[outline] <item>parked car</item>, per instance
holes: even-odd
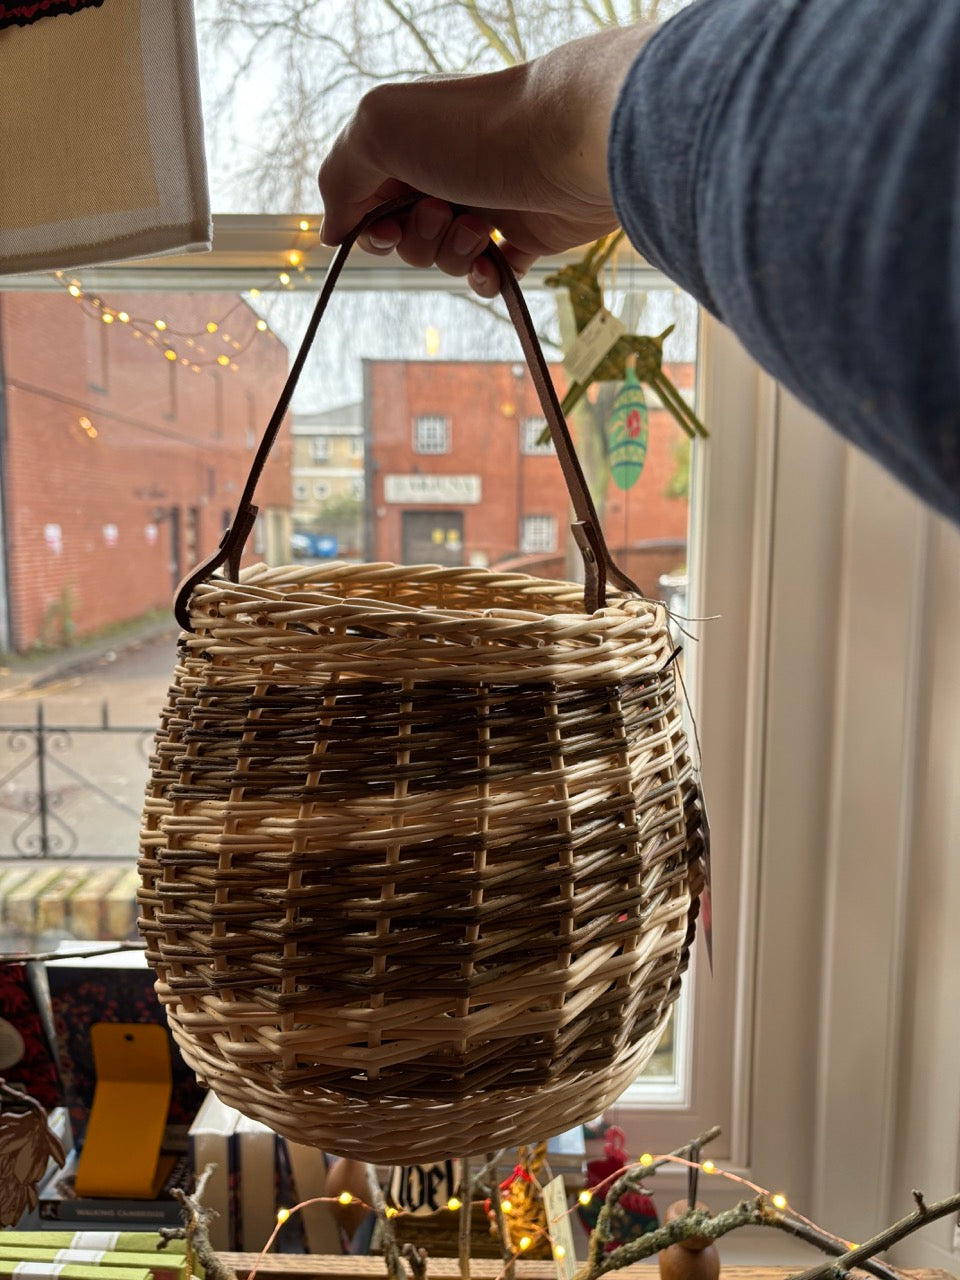
[[[338,539],[335,535],[311,533],[307,532],[293,532],[290,541],[292,555],[298,559],[333,559],[338,555],[339,547]]]

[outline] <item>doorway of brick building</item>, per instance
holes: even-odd
[[[448,566],[455,566],[464,564],[463,534],[464,520],[463,511],[442,510],[438,511],[403,511],[402,516],[402,561],[407,564],[427,563]]]

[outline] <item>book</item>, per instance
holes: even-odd
[[[280,1140],[281,1152],[289,1166],[292,1183],[289,1194],[281,1202],[287,1207],[326,1194],[327,1163],[324,1152],[315,1147],[297,1143],[285,1138]],[[343,1238],[328,1204],[315,1204],[302,1209],[297,1216],[302,1220],[307,1250],[310,1254],[329,1254],[338,1255],[343,1253]]]
[[[151,1280],[149,1271],[142,1268],[111,1267],[107,1273],[98,1263],[62,1263],[54,1261],[47,1264],[37,1262],[28,1264],[14,1259],[4,1260],[0,1258],[0,1280],[16,1277],[30,1276],[32,1280]]]
[[[105,1231],[86,1230],[63,1231],[49,1229],[37,1231],[23,1231],[11,1230],[0,1234],[0,1243],[33,1248],[49,1247],[98,1249],[110,1252],[152,1253],[158,1249],[161,1239],[158,1232]],[[162,1255],[186,1255],[186,1240],[173,1239],[166,1242]]]
[[[236,1128],[239,1199],[238,1224],[238,1248],[249,1252],[260,1253],[277,1224],[277,1136],[269,1126],[247,1116],[239,1115]]]
[[[205,1184],[201,1201],[204,1206],[218,1215],[209,1222],[209,1236],[212,1249],[226,1251],[235,1248],[239,1216],[238,1195],[238,1164],[236,1131],[240,1113],[223,1102],[211,1090],[205,1097],[189,1130],[190,1162],[196,1185],[208,1165],[215,1166]],[[271,1175],[270,1185],[272,1194],[273,1180]]]
[[[74,1185],[78,1159],[77,1151],[68,1154],[64,1167],[42,1183],[39,1189],[38,1215],[40,1220],[76,1225],[96,1223],[114,1230],[182,1225],[180,1204],[172,1194],[174,1188],[190,1191],[192,1183],[192,1166],[186,1153],[179,1155],[156,1197],[152,1200],[78,1196]]]
[[[92,1265],[102,1269],[97,1272],[106,1280],[114,1276],[118,1267],[144,1272],[152,1280],[186,1280],[186,1255],[163,1256],[156,1253],[150,1254],[70,1247],[9,1245],[5,1234],[0,1236],[0,1266],[7,1262],[17,1262],[34,1264],[47,1263]],[[31,1271],[24,1274],[35,1274]]]
[[[36,905],[36,931],[38,935],[47,935],[51,933],[64,936],[69,932],[70,906],[72,896],[90,876],[90,867],[82,864],[62,867],[57,878],[38,895]]]
[[[95,1023],[152,1023],[167,1027],[165,1014],[154,989],[154,978],[142,950],[112,951],[81,957],[69,954],[81,944],[61,943],[62,957],[42,966],[48,988],[65,1103],[69,1108],[77,1148],[81,1149],[97,1082],[90,1032]],[[167,1152],[187,1151],[187,1129],[205,1095],[168,1030],[173,1089],[163,1146]]]
[[[70,931],[75,938],[85,940],[103,939],[106,935],[105,904],[107,896],[116,884],[124,870],[117,865],[97,868],[76,890],[70,898],[69,925]]]
[[[138,935],[137,925],[138,911],[136,896],[140,881],[139,872],[134,868],[126,868],[105,896],[105,915],[106,937],[118,940],[135,939]]]

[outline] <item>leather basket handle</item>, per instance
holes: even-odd
[[[605,605],[607,577],[629,592],[643,593],[613,562],[541,348],[517,279],[499,248],[491,240],[484,252],[499,270],[501,294],[520,341],[557,454],[576,517],[571,529],[584,561],[584,603],[587,614]],[[193,589],[225,564],[230,580],[236,580],[244,546],[252,530],[258,510],[253,501],[255,489],[286,414],[318,328],[346,260],[359,235],[374,222],[407,209],[423,196],[417,194],[400,196],[383,203],[366,215],[339,247],[329,265],[321,292],[277,403],[259,445],[233,521],[225,531],[216,550],[193,568],[179,584],[174,601],[174,615],[183,629],[191,632],[189,602]]]

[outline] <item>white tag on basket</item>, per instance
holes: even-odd
[[[563,359],[564,366],[572,381],[581,384],[587,383],[594,371],[626,331],[625,325],[606,309],[601,308],[578,335]]]
[[[563,1176],[558,1175],[543,1187],[542,1194],[554,1262],[556,1269],[557,1280],[572,1280],[576,1272],[575,1247]]]

